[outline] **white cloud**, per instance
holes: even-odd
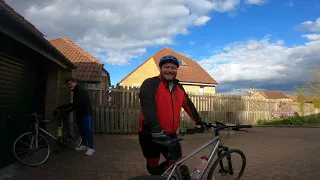
[[[198,26],[205,25],[211,18],[208,16],[202,16],[198,18],[194,21],[194,25]]]
[[[234,9],[240,5],[241,0],[212,0],[212,6],[215,11],[221,12],[225,12],[230,11]]]
[[[248,4],[252,4],[259,5],[263,4],[267,2],[267,0],[246,0],[244,1]]]
[[[303,82],[306,78],[310,78],[307,69],[315,66],[316,65],[320,65],[320,40],[312,41],[300,46],[292,47],[287,47],[282,40],[274,41],[270,40],[270,36],[267,36],[260,40],[250,40],[242,42],[233,43],[225,46],[223,50],[216,54],[208,58],[202,60],[200,63],[209,73],[214,78],[221,84],[230,83],[235,85],[240,82],[260,82],[260,85],[267,84],[280,84],[284,85],[289,84],[293,84],[296,82]]]
[[[310,21],[306,21],[300,24],[297,28],[304,31],[312,32],[314,34],[303,34],[302,37],[306,38],[311,41],[320,40],[320,18],[317,18],[314,22],[309,20]]]
[[[209,13],[213,11],[220,12],[225,12],[235,10],[240,4],[241,0],[160,0],[156,1],[142,0],[66,0],[10,0],[7,3],[37,27],[42,32],[46,35],[48,39],[58,37],[67,37],[100,59],[111,64],[127,64],[129,59],[137,57],[145,53],[147,48],[153,46],[163,46],[175,43],[173,38],[177,35],[184,35],[188,34],[188,29],[193,26],[203,26],[210,20]]]
[[[292,88],[292,84],[298,84],[308,79],[312,78],[307,70],[316,66],[320,66],[320,34],[307,34],[301,35],[310,41],[299,46],[287,46],[282,39],[274,40],[270,34],[259,40],[253,39],[237,42],[229,44],[219,49],[215,49],[215,53],[210,57],[201,60],[200,63],[209,73],[214,78],[226,89],[239,88],[244,88],[240,86],[258,86],[254,88],[265,88],[270,89],[270,86],[276,86],[273,88],[277,89],[280,85]],[[320,17],[315,22],[307,21],[301,24],[298,28],[303,28],[308,32],[320,32],[317,28],[320,26]]]
[[[301,36],[304,37],[311,41],[318,40],[320,40],[320,34],[305,34]]]
[[[302,23],[298,26],[298,28],[305,31],[309,31],[315,33],[320,33],[320,17],[318,18],[314,21],[315,22],[308,20],[310,21],[306,21]]]
[[[191,41],[189,41],[189,44],[192,46],[196,45],[195,44],[195,42]]]

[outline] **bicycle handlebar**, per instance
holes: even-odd
[[[215,120],[215,125],[211,124],[213,123],[203,123],[205,124],[201,127],[204,128],[213,128],[214,130],[212,133],[216,136],[220,135],[219,134],[219,131],[225,129],[230,128],[235,131],[245,131],[247,130],[242,130],[240,129],[247,128],[252,128],[252,125],[248,125],[232,124],[226,124],[216,121]],[[153,140],[154,142],[166,147],[172,148],[173,144],[183,140],[183,139],[176,137],[175,138],[171,138],[167,139],[170,141],[163,141]],[[202,128],[196,128],[192,129],[186,129],[193,131],[191,130],[197,131]],[[205,131],[200,131],[203,132]]]
[[[252,128],[252,125],[248,125],[232,124],[227,124],[229,125],[216,121],[216,123],[215,121],[216,125],[212,125],[212,123],[205,124],[205,127],[209,128],[213,128],[217,130],[220,130],[228,128],[233,128],[231,129],[236,131],[239,130],[243,128]]]
[[[216,121],[215,120],[215,124],[209,123],[205,123],[201,128],[197,128],[189,129],[186,131],[196,132],[198,131],[199,133],[199,129],[206,128],[210,129],[213,128],[214,130],[215,135],[219,135],[219,131],[225,129],[231,128],[231,130],[238,131],[244,131],[248,132],[246,130],[242,130],[240,129],[248,128],[252,128],[252,125],[248,125],[232,124],[226,124]],[[203,132],[202,130],[201,132]]]

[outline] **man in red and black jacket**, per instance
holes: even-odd
[[[144,156],[147,160],[147,168],[150,174],[160,175],[172,164],[167,156],[168,152],[168,148],[155,143],[153,140],[162,141],[166,141],[170,138],[175,138],[180,124],[180,114],[182,106],[188,114],[196,123],[201,125],[202,123],[201,119],[194,105],[188,96],[183,87],[176,78],[177,70],[179,67],[179,62],[177,58],[173,56],[163,56],[159,63],[160,71],[160,75],[155,77],[149,78],[144,81],[141,86],[139,95],[141,108],[141,113],[139,123],[139,141]],[[181,147],[178,141],[172,148],[175,154],[175,156],[182,157]],[[160,157],[161,153],[167,160],[159,165],[158,165]]]

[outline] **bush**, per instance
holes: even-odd
[[[320,101],[318,100],[314,101],[312,101],[312,103],[316,109],[317,108],[320,109]]]
[[[313,118],[311,119],[306,119],[302,117],[290,117],[286,118],[283,118],[275,120],[260,120],[258,121],[258,125],[320,125],[320,119]]]

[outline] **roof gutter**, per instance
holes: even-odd
[[[38,35],[32,30],[28,27],[27,27],[21,22],[17,19],[12,16],[12,14],[2,7],[0,5],[0,12],[1,16],[0,21],[0,31],[14,39],[22,43],[46,57],[62,67],[66,69],[76,69],[76,66],[66,57],[59,51],[48,41],[45,38]]]
[[[218,85],[216,84],[202,83],[198,83],[186,82],[180,81],[179,83],[183,85],[191,85],[206,86],[215,87]]]

